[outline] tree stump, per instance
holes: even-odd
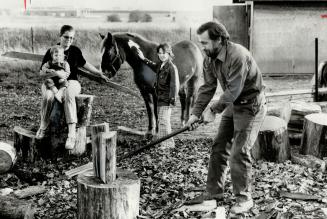
[[[104,185],[99,178],[95,176],[95,175],[92,169],[79,175],[77,179],[78,185],[78,219],[136,219],[139,212],[140,182],[137,176],[132,172],[125,170],[117,169],[117,179]]]
[[[17,126],[15,126],[14,129],[14,146],[18,154],[19,153],[20,154],[24,161],[33,163],[33,162],[39,158],[40,152],[40,143],[35,137],[35,133],[33,132]]]
[[[26,200],[20,200],[16,198],[9,196],[0,196],[0,218],[5,219],[30,219],[34,218],[35,208],[33,208],[31,202],[30,202]]]
[[[93,169],[84,172],[79,175],[77,179],[78,185],[78,219],[136,219],[139,211],[140,181],[135,174],[126,170],[116,170],[116,151],[117,131],[109,132],[109,125],[100,125],[91,126],[92,137],[93,157]]]
[[[16,155],[16,151],[14,147],[11,144],[3,142],[0,142],[0,174],[4,173],[8,171],[12,168],[16,161],[17,156]]]
[[[89,124],[92,110],[92,104],[95,96],[89,95],[80,94],[76,96],[77,116],[78,119],[76,133],[76,141],[75,146],[70,152],[70,154],[79,155],[83,154],[86,150],[86,126]],[[49,127],[50,131],[49,138],[47,139],[48,143],[48,147],[49,147],[53,155],[66,153],[64,147],[67,137],[67,131],[65,119],[63,117],[64,112],[63,105],[57,101],[55,101],[53,107],[50,118],[50,123]]]
[[[305,119],[303,133],[301,141],[301,153],[305,155],[310,154],[317,157],[322,159],[322,158],[327,156],[326,136],[327,124],[327,114],[325,113],[316,113],[305,116]]]
[[[259,132],[258,137],[252,149],[252,155],[255,160],[264,159],[268,161],[279,162],[283,162],[290,158],[290,153],[288,133],[287,126],[286,122],[282,119],[274,116],[266,116],[262,125]]]

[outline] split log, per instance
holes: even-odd
[[[319,171],[325,172],[326,168],[326,164],[325,161],[318,158],[312,155],[304,155],[296,153],[295,153],[291,155],[291,161],[294,163],[307,167],[314,169],[321,170]]]
[[[20,199],[28,197],[35,195],[41,194],[46,192],[46,190],[45,186],[29,186],[29,187],[19,190],[14,191],[14,195],[18,198]]]
[[[101,179],[103,183],[108,183],[116,179],[116,149],[117,133],[116,131],[110,132],[104,133],[106,132],[101,132],[97,134],[95,132],[95,128],[92,132],[93,159],[94,171],[95,175]]]
[[[8,171],[12,168],[16,161],[17,156],[16,155],[16,150],[13,146],[8,143],[2,142],[0,142],[0,174],[4,173]]]
[[[188,211],[191,212],[201,212],[206,211],[204,212],[211,211],[212,211],[217,208],[217,202],[214,200],[205,200],[203,203],[190,205],[184,205],[173,211],[174,212]]]
[[[286,122],[284,120],[274,116],[266,116],[261,127],[259,132],[258,137],[252,149],[252,155],[255,160],[264,159],[270,161],[279,162],[283,162],[290,158],[290,151],[288,135],[287,126]]]
[[[34,218],[34,214],[36,210],[32,205],[32,203],[26,200],[20,200],[16,198],[8,196],[0,196],[0,207],[1,205],[0,212],[0,218],[6,219],[30,219]]]
[[[130,128],[123,126],[118,126],[117,128],[118,132],[124,135],[132,135],[144,137],[145,136],[145,132],[140,131]]]
[[[317,196],[303,193],[298,193],[300,192],[294,193],[287,192],[283,191],[280,191],[279,193],[280,197],[293,199],[295,200],[299,200],[316,201],[322,201],[322,198]]]
[[[327,156],[326,136],[327,126],[327,114],[325,113],[316,113],[305,116],[305,118],[304,127],[301,142],[301,153],[306,155],[310,154],[319,158],[322,158]]]
[[[304,116],[314,113],[318,113],[321,112],[321,107],[315,103],[310,103],[301,101],[291,102],[291,108],[292,108],[290,120],[288,124],[289,131],[293,132],[302,133],[304,120]]]
[[[92,169],[93,167],[93,162],[90,162],[86,164],[72,169],[65,172],[65,175],[69,178],[71,178],[75,176],[85,172]]]
[[[106,141],[101,134],[105,133],[109,133],[109,124],[107,123],[102,123],[104,124],[93,125],[91,126],[91,130],[92,136],[91,134],[92,144],[92,148],[93,168],[96,176],[100,178],[105,184],[106,182],[106,152],[107,154]],[[115,156],[115,163],[116,161],[116,154]],[[116,150],[116,148],[113,149]]]
[[[117,127],[118,137],[118,142],[133,141],[139,141],[144,139],[145,137],[145,132],[144,132],[134,129],[123,126],[119,126]]]
[[[94,96],[90,95],[85,95],[81,94],[76,96],[77,114],[78,121],[76,135],[76,141],[75,146],[70,152],[70,153],[75,155],[79,155],[83,154],[86,150],[87,139],[86,138],[86,128],[90,121],[92,109],[93,99],[94,101]]]
[[[35,133],[33,132],[17,126],[15,126],[14,129],[14,146],[17,152],[17,153],[21,153],[21,155],[24,161],[30,162],[34,162],[39,156],[38,143],[36,138],[35,137]]]
[[[120,219],[135,219],[139,213],[140,182],[137,176],[132,172],[125,170],[117,169],[117,178],[116,180],[106,184],[102,184],[98,177],[96,177],[92,169],[79,175],[77,179],[78,185],[78,219],[105,219],[109,218]]]

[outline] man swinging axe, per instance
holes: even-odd
[[[198,126],[197,122],[202,114],[204,122],[213,121],[216,113],[222,113],[220,122],[218,132],[212,144],[212,149],[209,162],[206,191],[199,196],[186,202],[186,204],[194,204],[213,199],[219,200],[223,200],[224,186],[228,158],[231,171],[231,177],[233,188],[233,192],[236,197],[236,203],[231,209],[232,213],[237,214],[247,212],[253,205],[253,201],[251,195],[251,155],[250,151],[257,137],[261,125],[267,112],[262,75],[254,59],[248,50],[241,45],[229,41],[229,34],[224,25],[218,22],[207,22],[200,26],[197,31],[199,41],[206,55],[204,62],[204,84],[200,87],[196,101],[190,117],[186,125],[192,130]],[[223,92],[218,101],[213,102],[212,106],[206,107],[214,96],[217,86],[218,80],[223,90]]]

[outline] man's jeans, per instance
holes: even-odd
[[[207,191],[211,194],[224,193],[224,186],[226,175],[228,158],[230,158],[231,177],[233,186],[233,191],[238,201],[243,201],[251,199],[251,189],[252,167],[251,149],[255,142],[259,131],[267,111],[265,100],[262,100],[262,104],[253,103],[244,105],[232,105],[226,108],[222,115],[218,131],[213,143],[209,164],[209,167],[207,181]]]

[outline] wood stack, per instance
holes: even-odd
[[[326,143],[327,143],[326,137],[327,127],[327,114],[325,113],[315,113],[305,116],[305,118],[304,127],[301,142],[301,153],[305,155],[310,154],[319,158],[322,158],[327,156],[327,147]]]
[[[117,132],[110,132],[108,126],[96,126],[91,127],[92,133],[93,161],[93,170],[89,170],[80,174],[77,179],[78,185],[78,219],[135,219],[139,213],[140,181],[136,175],[131,172],[126,170],[116,169],[116,148]]]
[[[290,158],[290,151],[288,133],[287,126],[286,122],[282,119],[274,116],[266,116],[262,125],[259,132],[258,137],[253,147],[251,152],[254,159],[258,160],[260,159],[264,159],[268,161],[279,162],[283,162]]]

